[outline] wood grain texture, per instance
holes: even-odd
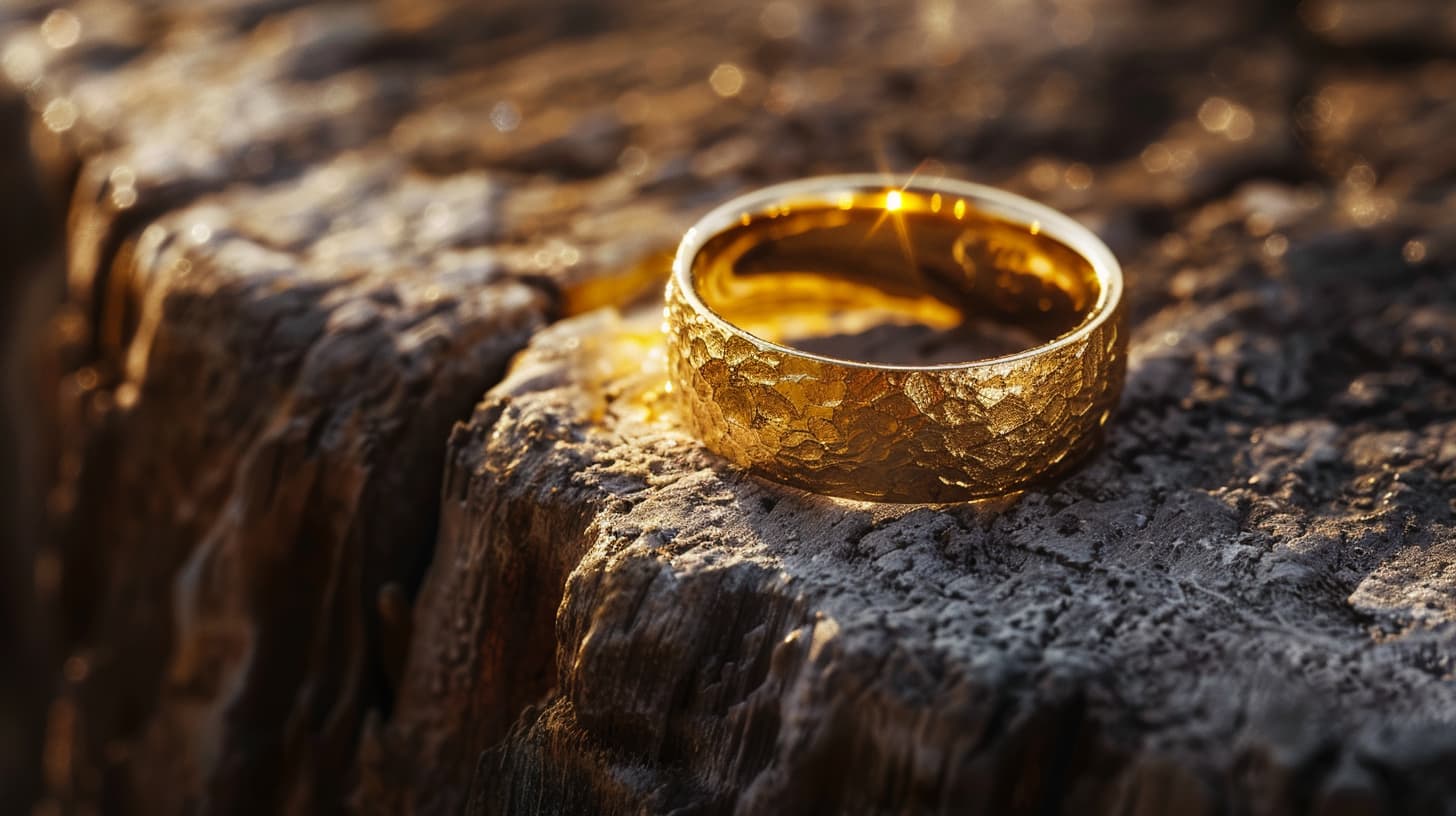
[[[43,481],[48,536],[35,552],[5,552],[6,620],[42,620],[14,708],[46,723],[0,733],[50,810],[117,813],[544,812],[1428,813],[1451,809],[1456,535],[1456,227],[1450,215],[1455,40],[1444,4],[1397,0],[1370,14],[1349,4],[1169,3],[1132,0],[1002,6],[817,3],[723,8],[694,3],[310,4],[262,0],[145,4],[43,0],[0,8],[0,65],[30,150],[11,162],[70,212],[23,211],[64,236],[65,264],[33,264],[30,279],[67,295],[46,321],[30,306],[22,347],[51,350],[57,451],[39,468],[5,450],[4,473]],[[1063,483],[1002,505],[936,509],[844,503],[757,481],[701,450],[655,393],[664,376],[655,258],[708,206],[757,185],[815,173],[912,168],[1014,189],[1074,214],[1105,237],[1126,266],[1130,358],[1122,414],[1101,453]],[[708,82],[726,64],[743,80],[732,94]],[[63,249],[38,237],[33,258]]]
[[[1253,428],[1224,419],[1191,436],[1170,422],[1161,390],[1131,399],[1102,456],[1056,489],[1003,507],[893,508],[801,494],[727,468],[686,435],[654,395],[665,372],[629,352],[655,329],[649,314],[633,324],[584,316],[541,334],[452,445],[445,514],[441,548],[421,596],[406,685],[385,741],[385,765],[458,778],[477,758],[473,805],[478,812],[795,811],[1170,812],[1297,812],[1306,802],[1322,812],[1353,802],[1403,813],[1443,808],[1453,791],[1424,770],[1450,761],[1452,688],[1442,671],[1452,644],[1428,598],[1449,610],[1450,509],[1442,492],[1371,495],[1377,475],[1352,452],[1395,442],[1373,426],[1339,432],[1324,419]],[[1449,479],[1450,422],[1399,438],[1412,457],[1399,482]],[[539,700],[509,730],[477,731],[481,699]],[[1166,354],[1162,332],[1134,339],[1133,361]],[[1216,413],[1232,407],[1233,393],[1189,398],[1188,410]],[[1210,487],[1208,462],[1224,461],[1238,487]],[[457,620],[503,621],[503,631],[451,628]],[[520,644],[514,661],[469,643]],[[429,784],[419,806],[428,811],[448,789]],[[1276,451],[1305,457],[1306,465],[1269,465]],[[484,613],[492,599],[510,598],[511,616]],[[539,648],[554,623],[555,653]]]

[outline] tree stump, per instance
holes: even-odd
[[[43,261],[62,247],[37,226],[11,269],[66,292],[44,331],[15,332],[10,349],[42,349],[56,375],[36,399],[11,386],[0,434],[49,443],[50,456],[8,454],[0,474],[44,497],[47,530],[39,545],[21,504],[6,510],[6,616],[34,635],[13,650],[43,682],[13,684],[21,725],[0,735],[16,805],[81,813],[596,813],[691,812],[1434,813],[1456,808],[1456,349],[1456,156],[1444,148],[1456,123],[1456,34],[1444,3],[1171,4],[1144,0],[1019,4],[774,3],[718,9],[695,3],[446,3],[45,3],[0,11],[0,64],[32,135],[7,166],[11,197],[66,199],[63,275]],[[972,178],[1045,200],[1099,230],[1126,265],[1132,337],[1128,389],[1102,452],[1061,484],[997,502],[934,507],[857,503],[810,495],[735,471],[682,432],[665,393],[659,308],[664,255],[698,212],[736,192],[787,177],[880,167]]]

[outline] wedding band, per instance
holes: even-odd
[[[1057,211],[1015,195],[962,181],[901,179],[889,185],[881,175],[846,175],[807,179],[754,191],[712,210],[685,234],[676,254],[664,309],[671,386],[684,422],[710,450],[765,477],[817,493],[853,499],[898,502],[944,502],[1006,495],[1063,475],[1095,447],[1119,397],[1125,370],[1121,270],[1111,251],[1092,232]],[[925,363],[924,347],[903,348],[905,337],[957,353],[957,348],[990,349],[987,354]]]

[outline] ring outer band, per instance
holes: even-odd
[[[1005,496],[1062,475],[1095,448],[1120,395],[1126,364],[1121,269],[1110,250],[1090,230],[1049,207],[1006,192],[968,182],[943,180],[925,183],[863,174],[819,177],[764,188],[729,201],[708,213],[686,233],[678,249],[666,294],[665,319],[670,377],[685,424],[710,450],[765,477],[817,493],[858,500],[935,503]],[[724,320],[704,304],[693,285],[693,261],[709,239],[752,215],[782,204],[832,203],[842,195],[897,189],[961,198],[982,213],[1016,224],[1033,225],[1086,259],[1098,281],[1098,296],[1084,320],[1071,332],[1014,354],[961,363],[923,366],[864,363],[821,356],[765,341]]]

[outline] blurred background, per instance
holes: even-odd
[[[1231,0],[1217,3],[1152,0],[772,0],[766,3],[381,0],[373,3],[309,3],[290,0],[4,0],[0,17],[0,541],[0,811],[23,812],[45,792],[46,807],[124,809],[108,792],[129,767],[168,648],[166,618],[138,618],[134,651],[106,623],[169,583],[117,593],[112,578],[133,559],[157,559],[160,575],[175,570],[207,525],[176,509],[195,499],[170,490],[175,476],[129,468],[131,446],[167,448],[125,419],[136,405],[171,398],[129,376],[153,280],[125,265],[163,248],[153,225],[185,242],[246,242],[226,263],[256,275],[435,274],[437,248],[489,248],[493,273],[537,282],[556,296],[558,313],[649,297],[658,281],[633,270],[669,247],[707,207],[752,186],[819,173],[873,171],[949,175],[1012,189],[1071,213],[1101,233],[1128,267],[1133,325],[1182,297],[1218,297],[1248,281],[1356,258],[1381,269],[1449,270],[1456,248],[1456,6],[1442,0]],[[1344,389],[1319,385],[1322,349],[1300,349],[1311,384],[1291,400]],[[379,680],[344,730],[357,735],[364,710],[387,708],[391,687]],[[1348,298],[1337,279],[1315,277],[1311,298]],[[405,593],[417,587],[423,562],[400,567]],[[1448,411],[1448,390],[1422,396],[1434,412]],[[1253,357],[1285,354],[1276,341],[1246,350]],[[1451,351],[1433,350],[1434,367],[1449,371]],[[437,474],[439,451],[418,467]]]

